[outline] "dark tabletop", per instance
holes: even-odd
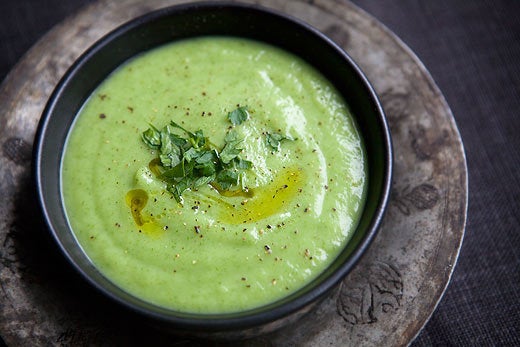
[[[520,346],[520,98],[520,0],[353,0],[353,2],[377,18],[400,37],[421,59],[439,86],[452,110],[465,146],[469,175],[469,204],[467,228],[458,263],[447,291],[431,319],[416,340],[413,346]],[[0,81],[21,57],[43,34],[67,16],[94,0],[0,0]]]

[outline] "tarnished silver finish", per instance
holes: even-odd
[[[345,49],[355,59],[371,81],[380,96],[389,120],[394,143],[395,162],[392,198],[379,235],[359,264],[345,279],[337,292],[300,321],[269,335],[236,344],[258,346],[378,345],[397,346],[408,344],[425,324],[445,290],[457,258],[464,232],[467,203],[467,172],[462,143],[450,109],[427,71],[413,54],[391,33],[375,20],[350,3],[338,0],[294,1],[261,0],[255,2],[302,19],[325,33]],[[110,30],[136,16],[180,1],[153,0],[145,1],[130,0],[118,1],[101,0],[86,8],[53,29],[30,50],[6,78],[0,89],[0,193],[2,197],[0,208],[0,332],[8,345],[126,345],[167,342],[171,345],[204,344],[161,333],[139,321],[133,314],[125,312],[90,288],[70,269],[46,234],[45,228],[40,220],[30,179],[31,150],[36,127],[48,97],[64,72],[85,49]]]

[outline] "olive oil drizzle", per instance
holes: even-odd
[[[144,232],[148,235],[155,237],[158,237],[164,233],[165,229],[158,224],[153,217],[149,217],[145,219],[143,216],[143,210],[146,206],[148,201],[148,196],[147,192],[141,189],[135,189],[131,190],[126,194],[125,199],[127,205],[130,209],[133,219],[137,227],[139,232]]]
[[[285,170],[275,177],[271,183],[264,186],[248,190],[252,197],[241,202],[243,203],[232,205],[226,204],[220,216],[220,220],[231,224],[252,223],[268,217],[280,211],[287,210],[282,208],[290,203],[302,189],[302,170],[298,168],[294,168]]]
[[[229,190],[222,189],[217,185],[213,183],[209,184],[222,196],[227,197],[237,197],[252,198],[254,195],[254,189],[244,188],[243,189]]]
[[[129,191],[126,195],[125,199],[127,204],[130,208],[132,216],[136,225],[141,226],[145,224],[142,215],[142,211],[146,205],[148,201],[148,195],[145,190],[139,189],[135,189]]]
[[[148,166],[151,172],[157,177],[158,177],[161,175],[161,171],[160,166],[161,168],[161,162],[159,158],[154,158],[149,162]]]
[[[264,186],[242,190],[231,191],[227,190],[216,190],[218,196],[207,193],[203,193],[199,191],[206,199],[212,201],[220,206],[219,213],[219,220],[226,223],[232,224],[253,223],[268,217],[280,211],[287,210],[284,206],[286,206],[302,191],[303,183],[303,171],[299,168],[291,168],[283,171],[268,184]],[[136,225],[139,229],[148,233],[155,233],[154,230],[164,230],[155,221],[153,217],[145,218],[142,212],[148,201],[148,196],[147,192],[141,189],[135,189],[129,191],[126,195],[125,199]]]

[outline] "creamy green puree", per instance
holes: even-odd
[[[313,279],[331,263],[349,240],[363,207],[366,182],[366,165],[362,141],[344,100],[326,79],[301,59],[269,45],[244,39],[221,37],[205,37],[172,43],[142,54],[123,64],[96,89],[80,111],[68,139],[62,165],[63,198],[70,225],[84,251],[103,274],[130,293],[156,305],[187,312],[214,313],[242,311],[275,301],[297,290]],[[253,163],[252,169],[246,170],[238,191],[218,191],[209,185],[183,192],[181,205],[166,188],[166,183],[155,176],[151,162],[158,154],[143,142],[141,134],[152,125],[160,129],[173,121],[192,132],[199,130],[216,146],[222,148],[227,133],[232,127],[243,139],[240,157]],[[239,106],[247,106],[250,119],[234,127],[226,116]],[[290,136],[294,141],[282,141],[277,151],[266,145],[266,132]],[[247,195],[240,187],[248,189]]]

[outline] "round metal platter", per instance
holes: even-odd
[[[371,345],[399,346],[409,344],[429,319],[447,286],[457,259],[464,233],[467,205],[467,170],[462,142],[449,107],[426,69],[408,48],[379,22],[348,2],[338,0],[288,1],[261,0],[254,2],[299,18],[316,27],[330,37],[351,55],[368,77],[380,97],[391,127],[395,158],[392,196],[381,230],[367,253],[356,267],[344,280],[341,287],[314,311],[296,323],[274,333],[247,341],[226,342],[221,345],[286,346],[350,345],[354,346]],[[99,38],[122,23],[149,11],[182,2],[161,0],[128,0],[118,1],[100,0],[85,8],[50,31],[28,52],[6,78],[0,89],[0,197],[0,334],[8,345],[127,345],[168,343],[175,346],[200,345],[205,343],[160,332],[102,296],[72,271],[48,236],[40,217],[31,178],[31,150],[36,127],[47,100],[60,78],[77,57]]]

